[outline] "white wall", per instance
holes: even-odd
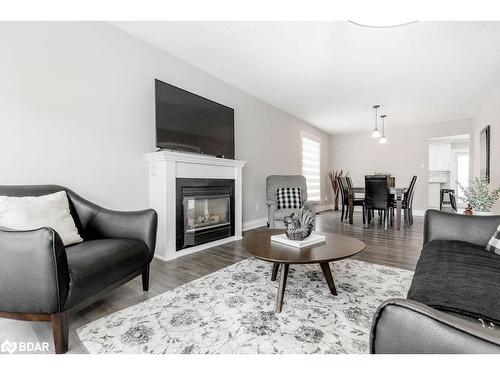
[[[473,120],[473,137],[472,139],[474,144],[473,163],[474,176],[478,178],[480,174],[479,169],[480,162],[479,155],[479,136],[481,131],[485,126],[490,125],[491,130],[490,137],[490,183],[492,188],[500,187],[500,106],[500,86],[497,86],[486,99]],[[500,214],[500,202],[497,202],[493,210],[495,213]]]
[[[376,139],[370,138],[371,132],[361,132],[332,135],[330,139],[331,159],[330,165],[332,169],[341,169],[349,171],[355,185],[364,187],[364,176],[376,172],[388,172],[396,176],[396,186],[408,186],[413,175],[418,176],[413,205],[415,210],[427,210],[428,198],[428,146],[429,138],[472,133],[472,119],[459,120],[415,126],[394,127],[386,129],[387,144],[381,146]]]
[[[154,149],[154,99],[153,80],[157,78],[235,109],[236,157],[248,161],[243,173],[243,221],[266,217],[265,178],[268,174],[300,173],[300,131],[305,130],[322,138],[323,196],[330,191],[326,175],[329,167],[329,135],[204,73],[105,23],[88,22],[42,23],[0,22],[0,168],[1,184],[30,184],[51,183],[65,185],[98,204],[117,209],[140,209],[148,206],[147,169],[143,154]]]

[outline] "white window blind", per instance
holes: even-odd
[[[307,188],[308,200],[321,201],[320,180],[321,182],[320,166],[321,146],[319,138],[303,133],[302,134],[302,175],[306,178]]]

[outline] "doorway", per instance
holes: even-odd
[[[467,133],[462,135],[458,135],[443,137],[429,138],[429,145],[428,194],[428,207],[431,208],[439,209],[440,203],[441,189],[450,189],[454,191],[457,198],[457,204],[460,209],[465,206],[463,202],[463,194],[458,184],[467,187],[469,183],[470,149],[470,139]]]

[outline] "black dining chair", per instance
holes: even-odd
[[[384,222],[385,230],[387,229],[389,218],[389,212],[391,207],[390,192],[388,185],[388,176],[382,175],[367,175],[365,178],[365,189],[364,210],[367,217],[367,225],[371,222],[372,214],[376,209],[383,213],[379,220]]]
[[[442,188],[444,189],[440,189],[440,205],[439,210],[443,210],[443,203],[450,204],[452,209],[456,212],[457,210],[456,199],[455,195],[455,191],[456,190],[452,189]],[[445,201],[444,199],[445,195],[448,195],[449,201]]]
[[[414,192],[417,176],[413,176],[409,186],[405,193],[404,192],[402,203],[402,207],[404,215],[404,220],[405,224],[409,229],[413,224],[413,217],[412,206],[413,202]],[[397,204],[393,196],[391,194],[391,206],[390,210],[391,220],[391,224],[394,215],[394,211],[397,206]]]
[[[347,219],[348,209],[348,184],[345,176],[341,176],[337,177],[340,188],[341,198],[342,209],[341,218],[341,222],[345,219]]]
[[[408,227],[411,227],[413,224],[413,214],[412,207],[415,188],[416,183],[417,179],[417,176],[413,176],[411,182],[407,191],[404,195],[402,205],[403,210],[404,208],[404,212],[405,222]]]
[[[348,187],[353,187],[353,185],[351,177],[347,176],[345,176],[345,178],[347,182]]]
[[[350,177],[342,176],[337,178],[340,186],[341,198],[342,208],[341,221],[348,218],[348,209],[349,201],[348,190],[353,185],[351,180],[351,186],[349,184]],[[354,198],[354,206],[363,206],[364,202],[364,198]],[[363,209],[363,224],[365,224],[365,213]]]

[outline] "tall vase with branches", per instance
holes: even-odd
[[[338,179],[338,177],[348,176],[348,171],[344,176],[344,174],[343,170],[335,171],[337,170],[333,170],[328,173],[334,195],[334,210],[337,211],[339,210],[339,197],[340,187],[341,189]]]

